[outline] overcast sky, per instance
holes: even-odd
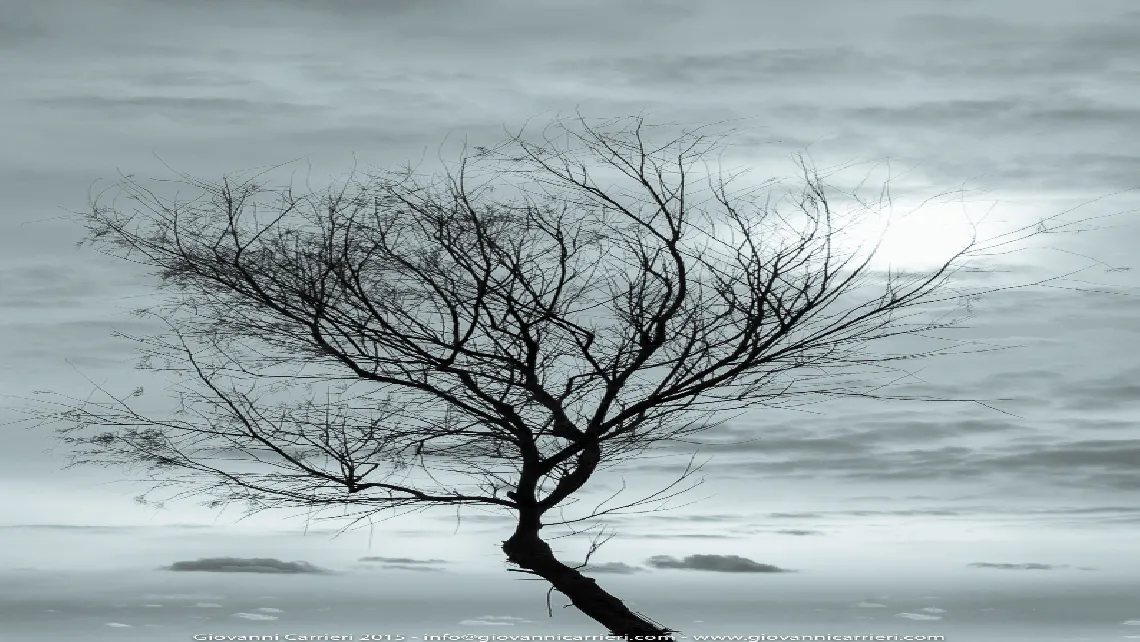
[[[493,144],[507,127],[576,110],[598,117],[635,115],[695,125],[732,119],[742,130],[732,157],[768,172],[792,174],[791,153],[807,149],[819,164],[886,161],[906,173],[905,193],[972,189],[968,205],[935,204],[929,222],[979,207],[1009,225],[1083,206],[1071,217],[1106,217],[1079,234],[1049,236],[1050,247],[1005,258],[1003,269],[1031,279],[1083,268],[1064,282],[983,299],[967,336],[1012,349],[932,361],[899,392],[992,400],[989,404],[832,403],[798,414],[752,413],[705,437],[706,483],[677,511],[614,518],[618,535],[597,556],[599,581],[649,615],[685,632],[943,634],[965,640],[1106,640],[1140,636],[1136,527],[1140,526],[1140,373],[1135,258],[1140,160],[1140,7],[1126,0],[837,0],[765,1],[323,0],[0,0],[0,277],[3,422],[19,420],[18,399],[43,389],[85,396],[96,383],[123,392],[150,381],[134,369],[134,345],[110,335],[157,330],[128,313],[152,292],[146,275],[74,245],[80,233],[66,212],[83,209],[92,186],[109,185],[122,173],[168,179],[172,169],[205,178],[305,157],[315,183],[345,174],[355,164],[387,166],[433,154],[446,137]],[[335,537],[335,526],[275,514],[237,523],[238,514],[175,504],[162,511],[136,505],[120,471],[60,470],[66,455],[47,435],[8,425],[0,454],[0,639],[186,640],[190,633],[600,633],[570,608],[546,617],[543,586],[507,574],[498,546],[511,527],[496,515],[433,513],[407,516]],[[904,264],[953,247],[957,228],[907,223],[889,255]],[[599,480],[595,493],[617,487],[623,474],[634,490],[650,490],[676,473],[685,453],[677,458],[637,462]],[[557,541],[566,559],[580,559],[587,542],[571,538]]]

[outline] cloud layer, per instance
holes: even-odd
[[[184,572],[243,573],[282,574],[325,574],[331,572],[304,561],[284,561],[272,558],[252,558],[218,557],[216,558],[205,558],[189,561],[178,561],[165,568],[165,570]]]
[[[999,563],[977,562],[969,564],[969,567],[976,568],[996,569],[1005,570],[1052,570],[1060,568],[1066,568],[1066,565],[1057,566],[1057,565],[1038,563]]]
[[[654,556],[646,560],[646,564],[654,568],[708,571],[730,573],[779,573],[788,571],[771,564],[759,563],[744,557],[732,555],[696,554],[687,556],[681,559],[665,555]]]

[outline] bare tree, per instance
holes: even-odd
[[[535,138],[521,132],[495,148],[475,148],[443,172],[424,177],[412,169],[354,177],[331,189],[301,194],[260,184],[260,177],[188,182],[200,192],[191,200],[163,197],[128,177],[123,184],[130,207],[96,198],[86,217],[90,241],[104,252],[153,268],[169,298],[147,311],[170,324],[165,338],[140,338],[149,367],[186,374],[178,411],[161,416],[138,412],[128,394],[103,401],[69,400],[55,417],[78,462],[142,466],[157,482],[185,484],[218,503],[245,502],[253,508],[352,506],[356,516],[442,505],[474,506],[513,512],[518,523],[501,548],[516,571],[536,575],[616,636],[667,636],[675,632],[634,611],[575,567],[556,559],[542,529],[562,522],[548,516],[570,503],[598,470],[703,429],[728,411],[761,405],[785,407],[833,396],[879,396],[879,387],[862,376],[909,356],[870,351],[873,342],[900,335],[923,335],[955,323],[949,279],[977,247],[968,247],[923,274],[873,270],[874,247],[846,246],[852,221],[869,208],[890,206],[884,198],[837,213],[828,179],[805,162],[793,192],[774,182],[749,186],[708,160],[725,146],[723,137],[698,128],[666,136],[639,118],[596,122],[579,119],[556,122]],[[644,500],[672,495],[674,486]]]

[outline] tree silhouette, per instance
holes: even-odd
[[[755,406],[788,407],[825,397],[881,395],[863,375],[916,355],[875,352],[868,347],[891,336],[928,334],[956,323],[948,280],[978,248],[973,244],[921,274],[872,269],[873,247],[857,245],[852,226],[861,213],[890,205],[885,198],[837,211],[834,187],[805,160],[793,191],[776,182],[749,186],[711,161],[724,147],[724,136],[701,128],[673,133],[637,118],[599,121],[557,120],[535,137],[522,130],[498,146],[465,152],[442,172],[424,176],[412,168],[353,177],[330,189],[299,193],[238,176],[214,183],[183,177],[199,194],[189,201],[161,196],[128,176],[121,185],[132,206],[96,197],[86,217],[90,243],[106,253],[150,267],[160,279],[165,302],[143,311],[168,323],[170,335],[138,338],[147,368],[184,374],[177,410],[162,416],[138,412],[128,396],[69,401],[54,415],[77,463],[139,466],[158,484],[182,484],[218,503],[242,502],[252,509],[350,507],[354,516],[442,505],[478,506],[513,513],[518,522],[501,547],[513,570],[535,575],[616,636],[660,636],[675,632],[628,608],[576,567],[559,560],[543,537],[543,527],[580,521],[552,519],[598,471],[709,427],[727,412]],[[674,485],[619,509],[672,496],[695,470],[691,465]],[[613,512],[599,507],[581,520]]]

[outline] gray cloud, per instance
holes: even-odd
[[[359,562],[399,564],[408,565],[433,564],[437,564],[446,563],[446,560],[438,559],[419,559],[396,557],[368,556],[359,558]]]
[[[702,443],[701,451],[720,452],[791,453],[797,453],[821,455],[845,455],[864,454],[871,450],[870,445],[826,437],[804,437],[797,438],[761,437],[754,441],[721,443]]]
[[[739,112],[764,112],[766,125],[784,139],[814,138],[838,130],[829,145],[833,150],[860,155],[880,154],[921,160],[922,173],[938,183],[955,183],[974,176],[976,187],[1009,186],[1055,189],[1061,184],[1095,191],[1134,186],[1139,155],[1114,145],[1115,132],[1134,128],[1140,118],[1140,108],[1131,95],[1110,100],[1080,90],[1089,83],[1117,86],[1130,76],[1117,62],[1137,52],[1134,19],[1100,22],[1053,20],[1050,25],[1026,24],[1024,16],[978,16],[945,9],[935,14],[900,16],[884,24],[881,41],[894,40],[902,46],[811,42],[774,44],[767,48],[721,49],[690,54],[658,53],[623,56],[603,55],[554,63],[553,69],[596,84],[600,78],[615,85],[638,87],[653,95],[677,87],[702,87],[699,95],[739,97]],[[974,153],[979,146],[962,143],[981,139],[1003,140],[1001,161]],[[712,111],[715,101],[688,100]],[[763,86],[769,95],[761,97],[752,88]]]
[[[602,563],[592,563],[580,569],[583,573],[618,574],[628,575],[646,571],[646,569],[620,562],[606,562]],[[568,564],[571,566],[580,566],[580,562]]]
[[[505,514],[471,514],[462,516],[462,522],[468,522],[490,524],[497,525],[512,524],[517,521],[515,517]],[[438,521],[445,521],[456,522],[455,516],[441,516],[432,516],[429,518]]]
[[[463,620],[459,622],[460,625],[467,626],[514,626],[519,623],[527,623],[531,620],[515,616],[505,616],[483,615],[478,617]]]
[[[252,613],[241,612],[232,614],[232,617],[255,621],[270,621],[279,619],[279,617],[260,613]]]
[[[209,530],[214,529],[212,525],[192,524],[171,524],[154,526],[148,525],[93,525],[71,524],[0,524],[0,529],[41,531],[76,532],[88,534],[115,534],[153,532],[188,530],[194,531]]]
[[[302,105],[280,102],[257,101],[232,98],[197,98],[152,96],[127,98],[96,96],[67,96],[41,99],[34,101],[40,108],[59,108],[98,112],[109,116],[136,117],[146,114],[157,113],[174,118],[223,117],[247,119],[271,117],[275,115],[299,115],[312,114],[315,109]]]
[[[304,561],[284,561],[272,558],[245,558],[221,557],[219,558],[206,558],[190,561],[178,561],[163,569],[165,570],[187,572],[248,573],[279,574],[324,574],[330,572]]]
[[[712,533],[658,533],[645,533],[641,534],[631,533],[631,536],[641,539],[730,539],[740,537],[739,535]]]
[[[933,123],[960,130],[964,129],[1006,131],[1010,128],[1032,130],[1045,126],[1091,126],[1111,128],[1125,122],[1134,123],[1140,116],[1140,110],[1114,107],[1090,101],[1055,101],[1042,103],[1036,95],[1006,96],[988,99],[969,99],[923,102],[887,107],[856,107],[843,110],[846,115],[869,124],[885,126],[890,125],[925,129]]]
[[[864,73],[869,69],[887,67],[888,59],[849,47],[832,47],[817,49],[774,48],[736,52],[680,55],[664,54],[647,57],[600,58],[552,63],[551,69],[560,73],[577,73],[594,77],[600,75],[616,81],[638,85],[672,85],[701,86],[733,84],[744,85],[775,80],[797,82],[852,73]]]
[[[48,35],[49,31],[39,24],[35,24],[28,21],[17,22],[10,20],[6,15],[6,20],[0,21],[0,50],[7,50],[18,49],[22,45],[33,43],[40,40]]]
[[[1122,372],[1078,381],[1059,382],[1053,386],[1052,392],[1065,408],[1081,411],[1113,409],[1121,408],[1126,405],[1140,403],[1140,368],[1131,368]]]
[[[967,438],[976,435],[989,435],[1027,431],[1018,421],[1007,418],[968,418],[952,421],[925,418],[909,412],[882,412],[863,420],[845,421],[841,429],[820,434],[804,435],[802,428],[797,436],[784,436],[770,429],[759,431],[749,427],[723,428],[700,435],[699,450],[710,454],[723,453],[817,458],[870,455],[883,446],[895,447],[900,443],[924,443]],[[693,450],[690,445],[681,450]]]
[[[420,572],[442,572],[444,569],[438,567],[415,565],[407,565],[393,564],[391,565],[386,565],[379,567],[383,570],[400,570]]]
[[[7,308],[18,304],[37,309],[77,306],[85,302],[92,302],[106,297],[108,292],[107,281],[112,275],[102,270],[91,268],[85,270],[76,266],[41,263],[14,266],[0,269],[0,290],[3,303]]]
[[[937,14],[915,16],[899,21],[898,35],[927,38],[928,46],[916,58],[915,65],[937,78],[965,80],[972,78],[1016,78],[1022,80],[1057,79],[1079,74],[1112,74],[1114,58],[1138,48],[1135,41],[1127,36],[1136,23],[1135,14],[1123,13],[1111,22],[1092,23],[1075,21],[1067,28],[1019,20]],[[956,56],[946,56],[948,48],[956,45]]]
[[[138,85],[156,89],[169,88],[234,89],[256,87],[254,81],[227,70],[215,70],[209,73],[202,70],[182,69],[168,69],[161,72],[145,71],[140,71],[133,73],[121,73],[119,78]],[[64,98],[65,104],[68,99]]]
[[[907,406],[868,419],[815,423],[810,435],[794,438],[781,435],[779,431],[742,426],[711,432],[699,449],[714,454],[716,474],[725,478],[831,478],[889,482],[905,480],[949,480],[978,481],[1018,478],[1049,486],[1122,489],[1140,488],[1140,440],[1120,438],[1119,430],[1135,426],[1132,422],[1102,417],[1050,417],[1031,423],[1019,418],[991,416],[950,421],[924,418]],[[1080,398],[1080,407],[1109,412],[1139,397],[1130,371],[1046,392],[1048,399],[1063,408]],[[640,469],[676,472],[677,464],[646,463]],[[1073,432],[1090,436],[1083,440],[1071,440]]]
[[[75,531],[90,533],[108,534],[119,533],[126,531],[133,530],[137,527],[126,526],[88,525],[59,524],[7,524],[0,525],[0,529],[25,530],[64,531],[64,532]]]
[[[775,531],[776,533],[781,534],[795,536],[807,536],[822,535],[823,532],[816,530],[794,529],[783,529]]]
[[[741,84],[760,82],[792,85],[829,78],[857,78],[872,83],[910,78],[965,82],[994,79],[1016,79],[1021,83],[1084,74],[1110,74],[1114,58],[1138,48],[1129,30],[1135,23],[1135,18],[1096,24],[1072,22],[1072,26],[1045,25],[1026,21],[1024,16],[971,15],[944,8],[940,11],[900,16],[886,23],[884,37],[907,45],[896,47],[841,44],[813,42],[807,38],[801,47],[782,45],[738,51],[719,51],[682,55],[663,53],[653,56],[597,57],[558,64],[559,72],[609,76],[635,85],[676,85]]]
[[[981,457],[967,468],[972,475],[1016,475],[1049,480],[1059,486],[1132,490],[1140,488],[1140,439],[1099,439],[1072,442],[1029,449],[1029,451],[988,458]]]
[[[770,564],[758,563],[750,559],[735,555],[697,554],[679,559],[665,555],[651,557],[645,562],[649,566],[660,569],[677,569],[737,573],[772,573],[787,572],[789,571]]]
[[[1040,563],[1022,563],[1018,564],[1012,563],[993,563],[979,562],[968,564],[968,566],[974,568],[982,568],[1008,570],[1052,570],[1062,568],[1067,568],[1067,565],[1060,566]]]
[[[1140,507],[1112,505],[1100,506],[1076,506],[1034,507],[973,504],[960,506],[953,509],[935,508],[921,509],[865,510],[837,510],[797,513],[769,513],[763,516],[764,520],[771,519],[820,520],[840,520],[851,517],[870,518],[918,517],[974,518],[1007,519],[1011,517],[1063,524],[1082,526],[1101,524],[1140,524]],[[819,532],[808,529],[782,529],[773,532],[786,534]],[[766,532],[761,527],[747,532]]]
[[[737,514],[713,513],[696,513],[698,514],[680,515],[649,515],[642,518],[649,521],[677,522],[686,523],[733,523],[739,520],[741,516]]]
[[[419,559],[396,557],[367,556],[358,559],[358,561],[368,564],[380,564],[381,570],[398,570],[428,572],[437,572],[444,571],[437,565],[447,563],[447,560],[435,559]]]

